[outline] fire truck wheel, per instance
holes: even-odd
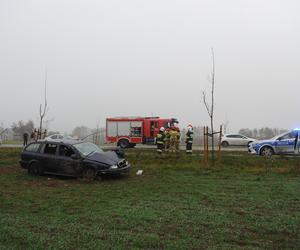
[[[128,147],[129,145],[129,141],[125,139],[121,139],[118,144],[119,144],[120,147],[123,148],[123,149]]]

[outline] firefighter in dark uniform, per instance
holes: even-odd
[[[158,153],[162,153],[164,148],[164,143],[165,135],[164,131],[165,131],[164,127],[161,127],[159,133],[158,133],[156,138],[157,150]]]
[[[187,154],[191,154],[192,152],[193,136],[193,129],[192,125],[188,125],[187,129],[186,138],[186,152]]]

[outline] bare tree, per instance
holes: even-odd
[[[224,134],[226,134],[228,129],[229,124],[229,120],[227,118],[226,121],[222,124],[223,128]]]
[[[43,120],[48,110],[47,105],[47,94],[46,96],[47,92],[47,69],[45,72],[45,78],[44,95],[44,105],[43,107],[41,103],[39,109],[40,120],[40,124],[39,127],[40,135],[41,137],[43,125]],[[39,139],[41,139],[40,137]]]
[[[209,104],[207,100],[206,93],[205,91],[202,91],[202,96],[205,107],[210,118],[211,139],[212,150],[211,151],[212,163],[214,164],[215,159],[214,154],[214,97],[215,79],[215,65],[214,52],[213,48],[211,48],[212,60],[212,70],[210,82],[211,82],[211,103]]]

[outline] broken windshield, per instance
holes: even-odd
[[[88,142],[83,142],[81,143],[76,144],[72,145],[84,156],[87,156],[92,154],[96,152],[103,152],[98,146],[92,143]]]

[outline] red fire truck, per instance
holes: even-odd
[[[156,136],[159,131],[160,127],[170,127],[179,121],[174,118],[169,118],[165,119],[157,117],[116,117],[114,118],[106,118],[106,143],[115,143],[122,148],[133,147],[137,144],[154,144]]]

